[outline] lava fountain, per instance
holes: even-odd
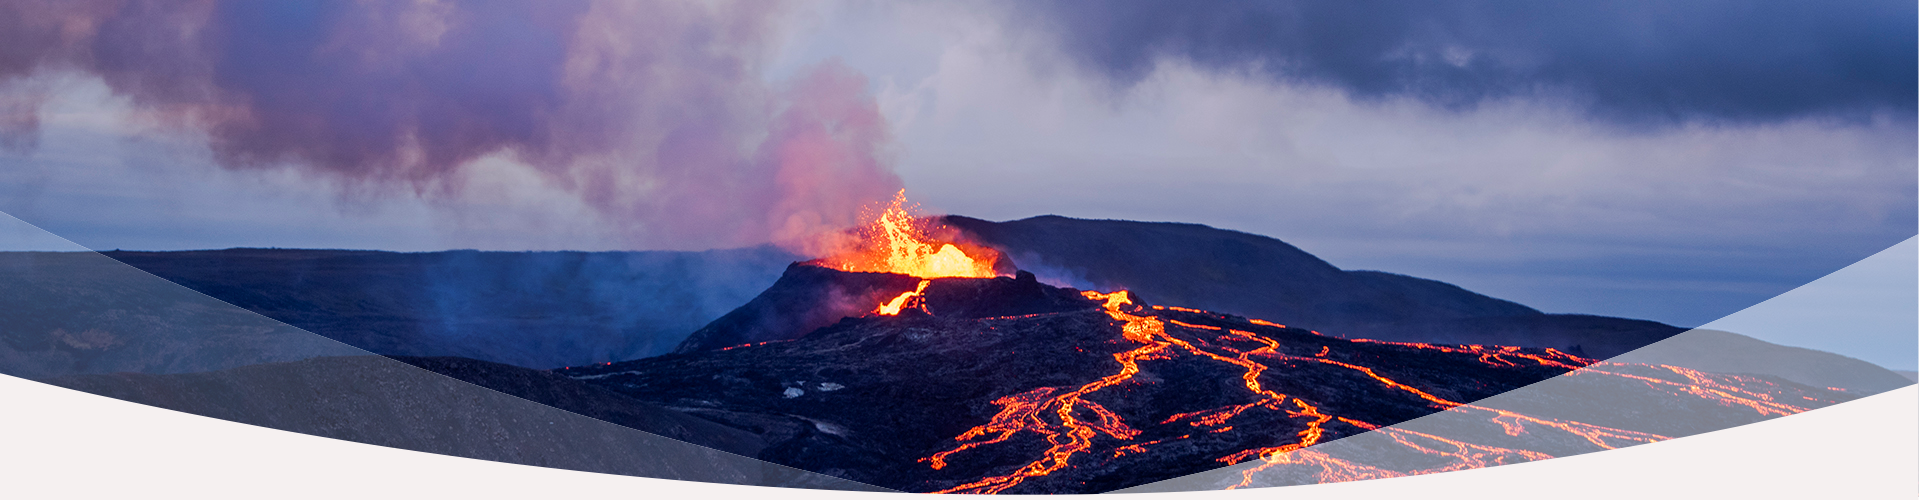
[[[908,204],[902,189],[886,207],[871,217],[869,222],[852,231],[858,240],[852,250],[816,261],[817,265],[850,272],[881,272],[903,274],[926,279],[949,277],[990,278],[998,275],[995,269],[998,257],[989,249],[939,237],[947,229],[928,219],[915,218],[912,213],[913,206]],[[961,246],[972,247],[971,254]]]
[[[908,275],[922,279],[915,290],[901,294],[875,308],[871,314],[890,316],[898,315],[903,309],[924,309],[918,305],[920,296],[932,279],[953,277],[974,278],[991,278],[996,276],[997,253],[987,248],[961,243],[956,244],[951,238],[940,238],[941,234],[953,234],[944,227],[927,219],[914,217],[905,196],[905,191],[901,189],[885,207],[869,218],[869,222],[853,230],[857,242],[851,251],[814,261],[815,265],[850,272],[882,272]],[[970,253],[962,249],[962,244],[975,250]]]

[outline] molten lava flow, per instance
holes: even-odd
[[[1407,476],[1476,468],[1553,458],[1535,451],[1472,444],[1405,429],[1377,427],[1353,421],[1347,422],[1386,434],[1397,443],[1422,453],[1450,458],[1446,466],[1397,472],[1342,461],[1325,454],[1308,450],[1272,448],[1253,455],[1246,452],[1220,459],[1228,464],[1258,455],[1265,463],[1242,472],[1242,482],[1227,489],[1249,486],[1256,474],[1277,465],[1311,465],[1319,467],[1318,482],[1324,483]],[[1772,396],[1721,382],[1721,377],[1748,384],[1774,385],[1761,379],[1734,375],[1716,375],[1668,365],[1631,365],[1597,362],[1548,349],[1545,357],[1517,352],[1517,348],[1470,345],[1457,347],[1409,343],[1392,343],[1425,349],[1481,354],[1480,362],[1495,366],[1513,366],[1507,355],[1530,359],[1547,366],[1567,366],[1561,360],[1588,365],[1567,376],[1609,375],[1632,379],[1717,402],[1726,406],[1745,406],[1762,415],[1789,415],[1810,409],[1774,401]],[[1537,418],[1505,410],[1448,401],[1382,377],[1369,368],[1332,361],[1319,361],[1359,370],[1386,385],[1436,403],[1453,406],[1450,411],[1491,414],[1489,419],[1514,437],[1529,433],[1527,423],[1576,436],[1601,449],[1615,449],[1623,445],[1647,443],[1670,439],[1662,435],[1597,426],[1574,421]],[[1601,365],[1645,369],[1675,374],[1685,378],[1685,383],[1595,368]]]
[[[823,259],[823,266],[850,272],[884,272],[902,274],[923,278],[956,277],[988,278],[996,276],[993,259],[972,257],[953,243],[936,241],[930,234],[940,228],[914,218],[910,213],[902,189],[887,207],[864,226],[855,230],[863,240],[860,248],[852,252]]]
[[[1771,395],[1752,391],[1742,387],[1720,382],[1721,378],[1734,380],[1743,385],[1776,386],[1771,382],[1759,378],[1746,376],[1709,374],[1695,370],[1667,365],[1633,365],[1613,363],[1597,363],[1584,372],[1616,376],[1647,382],[1649,386],[1662,387],[1668,390],[1690,394],[1703,398],[1716,401],[1725,406],[1744,406],[1752,409],[1761,415],[1782,416],[1805,412],[1807,408],[1774,401]],[[1649,367],[1657,371],[1675,374],[1685,378],[1686,382],[1679,382],[1648,376],[1625,373],[1623,368]],[[1604,367],[1610,370],[1600,370],[1593,367]]]
[[[1301,420],[1304,428],[1294,433],[1298,440],[1278,446],[1245,450],[1218,459],[1229,464],[1257,457],[1275,462],[1295,460],[1291,454],[1322,441],[1326,424],[1336,420],[1371,431],[1375,426],[1321,412],[1317,405],[1264,388],[1258,378],[1271,367],[1253,359],[1310,360],[1358,370],[1384,385],[1413,394],[1446,409],[1460,405],[1382,376],[1368,368],[1318,357],[1307,358],[1282,354],[1278,341],[1251,332],[1135,314],[1127,309],[1138,310],[1127,291],[1108,293],[1086,291],[1083,296],[1101,302],[1106,315],[1120,322],[1123,338],[1141,345],[1113,356],[1120,365],[1119,372],[1055,397],[1055,388],[1041,388],[993,401],[1003,409],[989,423],[972,429],[955,438],[961,445],[923,459],[937,469],[945,468],[952,454],[1006,441],[1025,431],[1041,436],[1052,446],[1036,459],[1006,475],[988,477],[940,491],[944,493],[1000,493],[1030,478],[1047,475],[1069,466],[1074,456],[1092,449],[1092,440],[1102,434],[1117,440],[1129,440],[1140,434],[1117,415],[1083,397],[1130,379],[1139,372],[1139,361],[1171,358],[1182,353],[1234,365],[1244,370],[1240,382],[1256,399],[1250,403],[1172,415],[1159,424],[1164,425],[1184,421],[1188,426],[1209,428],[1208,433],[1230,432],[1235,428],[1227,423],[1253,408],[1282,413],[1288,418]],[[1214,352],[1168,333],[1167,325],[1217,336],[1211,342],[1201,337],[1198,342],[1232,354]],[[1115,458],[1148,451],[1147,447],[1167,440],[1119,446],[1108,452]],[[1335,463],[1335,459],[1308,455],[1296,458],[1356,472],[1370,468],[1354,464]],[[1259,343],[1259,347],[1243,351],[1226,346],[1236,341]],[[1186,308],[1153,307],[1156,311],[1204,312]],[[1093,413],[1095,421],[1083,421],[1077,416],[1083,410]],[[1279,327],[1264,321],[1255,324]],[[1189,439],[1192,433],[1173,440]]]
[[[1419,343],[1378,341],[1366,339],[1351,339],[1355,342],[1402,346],[1453,353],[1478,354],[1481,362],[1489,365],[1515,367],[1520,365],[1506,358],[1510,356],[1533,361],[1541,365],[1569,369],[1577,369],[1593,364],[1596,360],[1578,357],[1552,348],[1545,349],[1547,354],[1543,356],[1524,353],[1516,346],[1495,346],[1473,345],[1449,346]]]
[[[922,299],[921,295],[929,284],[931,280],[921,280],[914,291],[904,293],[885,303],[881,304],[875,309],[874,314],[890,316],[898,315],[903,309],[908,307],[909,302]],[[915,307],[925,311],[923,302]]]
[[[1067,467],[1072,457],[1091,448],[1093,438],[1102,433],[1116,439],[1129,440],[1140,434],[1117,415],[1082,397],[1129,379],[1138,372],[1138,361],[1165,358],[1161,353],[1172,344],[1154,338],[1164,336],[1164,328],[1157,318],[1134,316],[1119,310],[1119,306],[1132,304],[1125,291],[1108,294],[1083,292],[1089,299],[1105,301],[1108,314],[1127,323],[1123,328],[1125,337],[1144,345],[1129,351],[1113,354],[1121,366],[1120,372],[1082,386],[1076,390],[1048,398],[1055,389],[1041,388],[1013,397],[994,401],[1002,410],[990,423],[971,429],[954,439],[963,443],[958,447],[923,459],[937,469],[945,467],[947,456],[972,448],[1002,442],[1021,432],[1036,432],[1052,445],[1042,456],[1007,475],[989,477],[943,490],[937,493],[973,493],[996,494],[1019,484],[1028,478],[1043,476]],[[986,441],[968,442],[989,432],[997,432],[998,436]],[[1094,421],[1082,421],[1078,416],[1082,409],[1093,414]],[[1046,417],[1049,413],[1060,421],[1056,424]]]
[[[742,348],[762,346],[765,345],[782,342],[790,342],[794,339],[783,339],[779,340],[775,340],[731,346],[718,349],[721,351],[725,351]]]
[[[1244,481],[1234,487],[1251,485],[1255,474],[1276,466],[1313,466],[1320,483],[1442,472],[1553,458],[1539,451],[1498,447],[1404,429],[1381,426],[1329,412],[1320,403],[1273,391],[1260,380],[1273,369],[1319,365],[1354,374],[1387,390],[1423,401],[1436,411],[1451,411],[1481,417],[1510,436],[1556,434],[1606,449],[1669,439],[1661,435],[1527,415],[1448,399],[1393,378],[1338,352],[1334,347],[1368,343],[1431,351],[1501,369],[1565,369],[1575,376],[1620,376],[1668,391],[1750,408],[1762,415],[1798,413],[1807,410],[1738,385],[1762,380],[1709,374],[1665,365],[1599,365],[1596,361],[1549,349],[1527,351],[1517,347],[1472,345],[1450,346],[1340,339],[1316,334],[1287,351],[1275,336],[1208,324],[1192,315],[1223,317],[1193,309],[1168,306],[1140,307],[1125,290],[1110,293],[1082,292],[1082,296],[1100,303],[1104,313],[1117,323],[1129,349],[1112,354],[1118,371],[1076,388],[1042,387],[995,399],[992,404],[1001,408],[991,420],[954,437],[958,445],[919,460],[941,471],[968,452],[992,445],[1046,447],[1030,459],[1001,475],[985,477],[939,491],[943,493],[1001,493],[1030,479],[1049,475],[1081,462],[1098,463],[1151,453],[1158,445],[1228,432],[1265,436],[1286,435],[1285,442],[1231,452],[1215,459],[1227,465],[1258,459],[1264,463],[1244,471]],[[1144,361],[1197,359],[1237,366],[1248,400],[1242,403],[1172,414],[1150,427],[1134,427],[1120,415],[1088,398],[1098,394],[1108,400],[1126,395],[1101,391],[1132,381]],[[1395,471],[1355,462],[1310,449],[1336,431],[1382,433],[1399,446],[1446,460],[1442,465],[1419,470]],[[880,305],[875,314],[892,315],[911,305],[926,286],[923,280],[919,289]],[[1292,422],[1284,435],[1255,422],[1275,422]],[[1246,320],[1258,330],[1286,327],[1262,320]],[[1139,443],[1131,440],[1146,434],[1173,437]],[[1161,315],[1185,312],[1187,321]]]

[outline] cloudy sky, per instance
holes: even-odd
[[[1598,313],[1700,326],[1912,238],[1918,223],[1914,4],[1910,2],[1217,2],[1198,7],[1174,2],[160,2],[104,1],[0,3],[0,210],[93,249],[189,249],[252,246],[392,249],[700,249],[792,241],[853,222],[861,206],[903,188],[929,211],[1003,220],[1041,215],[1191,222],[1274,236],[1347,269],[1377,269],[1438,279],[1554,312]]]

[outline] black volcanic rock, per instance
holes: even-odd
[[[905,275],[888,273],[846,272],[795,262],[780,281],[752,301],[695,332],[675,351],[681,354],[776,341],[790,341],[845,318],[869,315],[877,306],[919,288],[920,281],[928,281],[915,308],[911,307],[902,314],[930,314],[952,318],[976,318],[1025,315],[1099,309],[1099,304],[1080,295],[1078,291],[1043,285],[1030,272],[1018,271],[1015,277],[977,278],[936,278],[928,280]]]
[[[783,431],[758,458],[904,491],[933,491],[1006,472],[1035,457],[1032,441],[952,458],[953,465],[936,471],[920,460],[956,445],[954,437],[989,421],[1003,407],[993,404],[998,398],[1040,390],[1067,391],[1119,371],[1113,355],[1131,348],[1112,319],[1097,309],[1013,319],[954,319],[931,316],[851,318],[795,341],[562,370],[568,374],[642,400],[675,407],[709,407],[713,413],[804,420],[804,432]],[[1303,428],[1283,411],[1262,411],[1231,422],[1253,432],[1213,434],[1116,463],[1085,455],[1089,467],[1034,481],[1011,493],[1099,492],[1197,472],[1225,465],[1214,460],[1243,449],[1282,444]],[[1194,432],[1184,424],[1151,426],[1175,414],[1246,403],[1240,368],[1194,359],[1147,364],[1134,381],[1091,398],[1151,434],[1113,444],[1144,443]],[[1325,410],[1369,422],[1390,423],[1422,416],[1437,410],[1419,399],[1392,395],[1351,370],[1302,365],[1261,379],[1276,390],[1310,400]],[[1468,401],[1564,373],[1556,369],[1487,370],[1466,356],[1431,359],[1412,349],[1359,345],[1359,351],[1341,355],[1396,368],[1389,373]],[[1297,349],[1306,356],[1326,345],[1357,346],[1350,342],[1294,330],[1236,324],[1299,343]],[[1330,438],[1364,431],[1347,425],[1331,430]],[[728,415],[714,420],[735,425],[748,419]],[[1180,313],[1182,318],[1210,322],[1208,318]]]
[[[769,341],[786,340],[838,321],[843,317],[860,315],[870,311],[878,304],[916,288],[920,279],[904,275],[885,273],[849,273],[802,263],[792,263],[778,281],[747,303],[693,332],[674,350],[679,354]]]
[[[1070,296],[1079,294],[1018,278],[950,279],[929,283],[926,312],[893,316],[857,315],[774,342],[557,370],[564,375],[643,401],[670,407],[760,435],[768,444],[759,459],[908,492],[989,487],[1009,493],[1087,493],[1113,490],[1204,471],[1249,459],[1265,449],[1301,442],[1309,433],[1322,442],[1423,416],[1539,382],[1592,362],[1550,350],[1400,344],[1338,338],[1233,316],[1172,307],[1122,306],[1114,311]],[[1679,404],[1710,425],[1735,425],[1765,418],[1742,407],[1698,399],[1691,391],[1655,391],[1651,382],[1623,379],[1607,385],[1661,405]],[[1747,381],[1753,389],[1813,407],[1849,399],[1847,395],[1782,382]],[[1015,480],[991,480],[1048,463],[1046,449],[1083,439],[1086,447],[1069,453],[1060,469]],[[1585,441],[1560,439],[1541,429],[1544,450],[1576,453]],[[835,270],[806,270],[807,283],[833,287]],[[1605,421],[1633,422],[1634,408],[1599,407],[1620,414]],[[1632,376],[1685,379],[1647,366]],[[781,296],[804,296],[805,287],[782,289]],[[1075,418],[1081,431],[1069,429],[1062,416]]]
[[[1076,290],[1053,287],[1038,282],[1033,274],[1021,270],[1014,278],[1000,277],[988,279],[968,278],[947,278],[933,279],[923,293],[925,310],[933,315],[956,318],[976,318],[1026,315],[1099,309],[1099,304],[1080,295]]]

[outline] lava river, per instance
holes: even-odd
[[[1553,432],[1576,438],[1596,450],[1664,440],[1663,435],[1532,416],[1455,401],[1383,375],[1372,367],[1340,360],[1335,344],[1378,344],[1471,357],[1490,367],[1534,366],[1631,379],[1652,387],[1709,399],[1724,406],[1748,408],[1761,415],[1785,415],[1810,409],[1782,402],[1772,392],[1747,389],[1756,379],[1714,375],[1672,366],[1611,365],[1659,373],[1643,375],[1601,368],[1607,365],[1556,350],[1474,345],[1451,346],[1326,338],[1316,345],[1283,346],[1276,338],[1253,331],[1160,317],[1171,311],[1195,320],[1219,316],[1186,308],[1135,305],[1126,291],[1107,293],[1087,291],[1082,295],[1101,302],[1105,313],[1121,325],[1124,338],[1136,347],[1112,355],[1118,370],[1078,387],[1043,387],[993,400],[1001,410],[987,422],[954,437],[955,445],[920,460],[938,470],[978,449],[1024,441],[1043,443],[1046,447],[1012,470],[943,489],[938,493],[1003,493],[1031,479],[1051,475],[1079,464],[1153,452],[1202,435],[1233,432],[1262,433],[1272,429],[1241,427],[1256,412],[1294,421],[1284,442],[1220,455],[1214,459],[1221,466],[1260,459],[1260,466],[1245,470],[1241,487],[1269,467],[1289,465],[1314,467],[1318,483],[1403,476],[1552,458],[1546,452],[1476,444],[1443,436],[1389,427],[1323,410],[1320,403],[1267,388],[1261,378],[1304,365],[1334,367],[1364,376],[1382,388],[1422,400],[1433,409],[1479,414],[1511,436]],[[1096,401],[1117,386],[1131,382],[1143,364],[1201,358],[1240,369],[1244,403],[1177,413],[1155,421],[1132,423]],[[1436,465],[1414,470],[1391,470],[1329,456],[1309,448],[1326,440],[1332,427],[1346,432],[1379,431],[1400,445],[1441,459]],[[895,314],[915,290],[880,308],[882,314]],[[1285,328],[1267,321],[1249,320],[1253,326]],[[1801,397],[1819,407],[1832,401]],[[1147,425],[1156,430],[1157,438],[1145,439]]]
[[[1552,349],[1399,343],[1339,338],[1265,321],[1178,307],[1148,305],[1128,291],[1081,291],[1040,284],[1031,273],[1015,273],[996,251],[953,238],[947,229],[911,216],[903,192],[854,234],[857,242],[843,253],[796,267],[754,301],[694,333],[675,355],[564,370],[575,379],[756,433],[768,443],[756,458],[899,490],[950,493],[1086,493],[1108,491],[1245,464],[1235,487],[1274,484],[1259,478],[1290,474],[1294,483],[1357,480],[1485,467],[1609,449],[1742,424],[1832,404],[1847,395],[1759,378],[1709,374],[1672,366],[1605,364]],[[1493,397],[1549,379],[1574,381],[1596,389],[1589,412],[1485,405]],[[1323,452],[1318,445],[1357,435],[1388,439],[1384,446],[1416,459],[1386,463]],[[1441,412],[1468,418],[1481,429],[1470,435],[1395,426]],[[1704,427],[1642,417],[1620,401],[1685,410]]]

